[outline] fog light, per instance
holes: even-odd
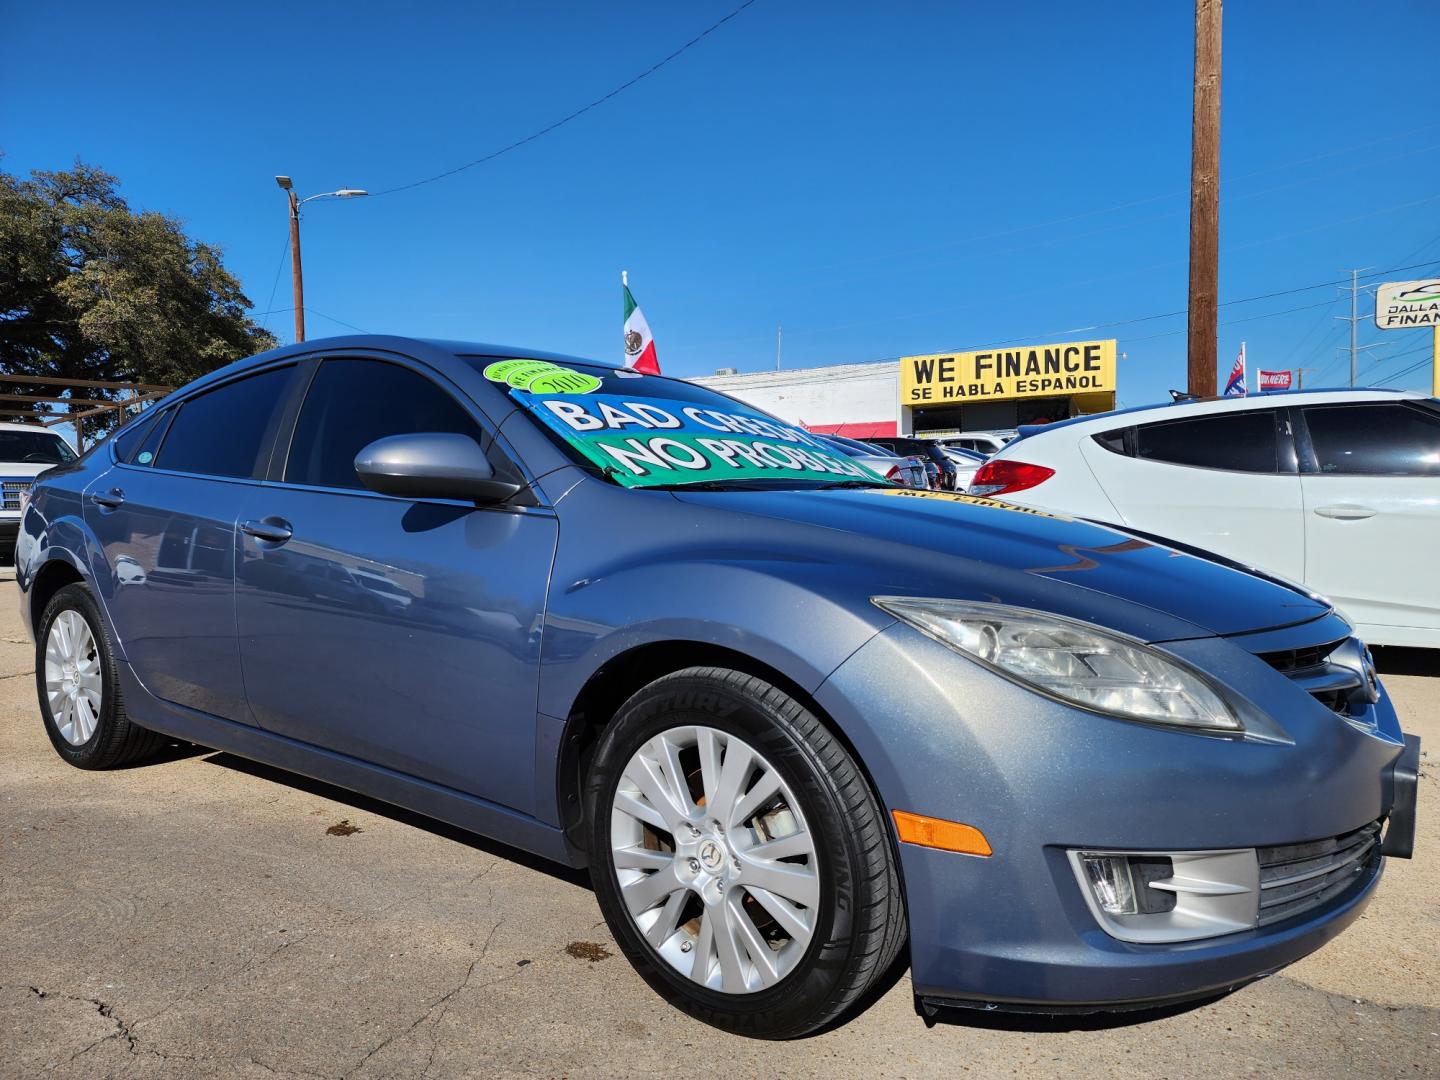
[[[1085,870],[1086,878],[1098,904],[1105,913],[1112,915],[1136,914],[1138,907],[1129,862],[1127,856],[1087,853],[1083,852],[1078,855]]]

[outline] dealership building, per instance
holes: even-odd
[[[808,430],[866,438],[900,434],[943,435],[965,431],[1002,429],[1113,409],[1116,401],[1116,343],[1113,339],[903,357],[895,361],[744,373],[725,371],[690,381],[726,393]]]

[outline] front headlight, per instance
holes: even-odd
[[[1232,733],[1245,730],[1239,718],[1199,673],[1138,641],[1087,624],[1038,611],[977,602],[886,596],[871,598],[877,606],[951,648],[1032,689],[1098,713],[1147,722]]]

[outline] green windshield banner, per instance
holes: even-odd
[[[532,384],[528,390],[512,389],[514,396],[552,430],[621,485],[639,487],[731,480],[793,478],[830,482],[849,479],[884,483],[884,479],[801,428],[786,425],[736,404],[720,410],[666,398],[585,393],[542,393]]]

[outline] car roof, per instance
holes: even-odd
[[[58,437],[62,437],[56,432],[51,432],[46,428],[36,423],[14,422],[4,422],[0,424],[0,430],[7,431],[18,431],[55,434]]]
[[[1223,412],[1275,407],[1276,402],[1292,404],[1332,404],[1366,400],[1423,400],[1429,395],[1416,391],[1397,390],[1381,387],[1342,387],[1268,392],[1238,397],[1222,397],[1198,399],[1182,398],[1172,402],[1128,407],[1101,413],[1082,415],[1042,425],[1024,425],[1019,428],[1016,442],[1048,432],[1084,425],[1094,425],[1098,428],[1123,427],[1141,421],[1141,414],[1154,414],[1144,419],[1172,419]],[[1119,417],[1126,418],[1117,424]]]
[[[423,360],[442,354],[453,357],[472,356],[536,359],[556,362],[618,369],[620,365],[543,350],[481,342],[375,334],[359,334],[313,339],[282,346],[242,359],[203,375],[182,388],[188,394],[194,389],[223,380],[252,367],[294,356],[309,356],[329,350],[368,351],[399,353]]]

